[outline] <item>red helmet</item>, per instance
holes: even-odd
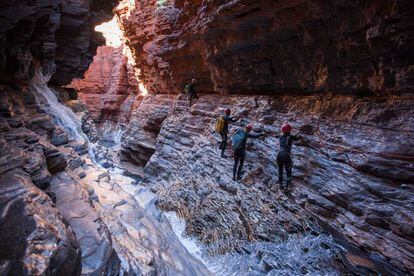
[[[225,112],[226,115],[230,115],[231,114],[231,110],[230,109],[226,109]]]
[[[283,133],[287,133],[291,132],[292,128],[290,124],[286,122],[286,123],[282,125],[281,129]]]
[[[248,131],[251,131],[253,128],[254,127],[250,124],[249,123],[246,127],[247,132]]]

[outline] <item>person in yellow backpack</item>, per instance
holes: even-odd
[[[221,152],[221,157],[226,158],[225,153],[224,155],[227,145],[227,139],[229,130],[228,127],[230,123],[238,122],[239,118],[238,116],[229,116],[231,115],[231,111],[230,109],[226,109],[225,111],[225,115],[223,117],[224,122],[221,132],[220,130],[220,134],[222,139],[220,146]]]

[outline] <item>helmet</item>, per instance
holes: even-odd
[[[246,127],[247,132],[248,131],[251,131],[253,127],[251,124],[248,124]]]
[[[230,109],[226,109],[225,112],[226,115],[230,115],[231,114],[231,110]]]
[[[283,124],[281,128],[281,129],[283,133],[287,133],[291,132],[292,128],[290,124],[286,122],[286,123]]]

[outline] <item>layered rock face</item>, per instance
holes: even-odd
[[[188,79],[197,78],[199,85],[199,90],[203,92],[266,94],[295,93],[313,93],[318,90],[346,94],[372,94],[379,95],[412,94],[413,73],[412,69],[413,59],[412,51],[414,38],[408,30],[413,24],[413,7],[409,1],[272,1],[268,0],[252,1],[148,1],[136,1],[132,6],[128,0],[116,9],[124,28],[128,44],[133,50],[137,65],[141,70],[141,77],[151,93],[179,93]]]
[[[412,229],[414,216],[413,195],[413,116],[411,108],[413,101],[405,99],[392,99],[377,101],[373,98],[356,99],[348,96],[270,97],[219,97],[212,95],[204,96],[190,109],[180,96],[157,95],[146,97],[133,113],[129,126],[123,138],[123,153],[139,165],[147,164],[144,169],[147,185],[152,186],[159,196],[159,205],[162,209],[176,212],[187,221],[186,233],[195,236],[207,246],[212,254],[241,250],[246,242],[269,241],[277,243],[287,239],[292,235],[321,235],[312,218],[317,218],[321,225],[327,225],[325,230],[348,242],[363,250],[370,253],[380,253],[382,263],[366,256],[353,255],[351,248],[345,257],[346,262],[379,272],[398,273],[398,269],[407,272],[412,270],[414,262]],[[224,159],[219,157],[219,135],[214,133],[214,121],[228,107],[243,118],[231,130],[231,134],[248,122],[253,123],[256,131],[263,131],[266,135],[265,139],[251,140],[248,145],[243,179],[239,183],[232,181],[233,158]],[[294,167],[293,188],[288,197],[277,188],[277,160],[279,127],[284,121],[290,121],[303,138],[293,149]],[[265,261],[271,258],[266,252],[261,252]],[[279,268],[270,266],[267,271]]]
[[[75,79],[68,87],[74,88],[80,96],[80,98],[88,107],[95,122],[99,123],[107,121],[126,123],[129,119],[131,109],[137,95],[143,92],[139,89],[138,74],[139,69],[135,65],[130,49],[125,45],[123,35],[116,17],[111,20],[96,27],[96,30],[102,32],[106,40],[106,45],[98,47],[97,52],[93,62],[85,74],[83,79]]]
[[[81,76],[88,67],[96,50],[97,46],[103,42],[103,38],[92,29],[100,22],[110,19],[110,12],[116,1],[100,1],[84,0],[80,1],[62,0],[53,2],[43,1],[25,1],[1,2],[0,7],[1,24],[0,35],[0,79],[2,83],[26,83],[33,77],[35,66],[41,66],[45,75],[54,73],[52,80],[55,84],[67,84],[76,76]]]
[[[98,47],[96,55],[93,62],[86,73],[84,79],[76,79],[70,85],[75,88],[78,93],[80,100],[87,105],[93,119],[97,122],[101,122],[107,120],[118,122],[128,122],[131,108],[139,91],[138,86],[138,82],[136,78],[133,66],[128,63],[128,57],[124,55],[125,52],[124,45],[115,48],[111,46],[102,46]]]
[[[19,274],[47,274],[51,273],[76,274],[80,272],[80,250],[72,231],[64,222],[62,218],[53,205],[52,200],[40,189],[47,190],[53,173],[64,170],[68,164],[67,159],[64,154],[51,144],[48,135],[53,136],[62,130],[55,127],[49,115],[37,113],[34,95],[28,91],[15,91],[6,86],[2,85],[0,93],[1,105],[1,129],[0,140],[1,148],[0,171],[1,208],[2,214],[1,233],[0,237],[2,245],[1,256],[1,272],[8,275]]]

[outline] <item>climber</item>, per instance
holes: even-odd
[[[236,181],[236,171],[237,173],[237,180],[241,179],[243,164],[244,164],[245,152],[246,143],[248,138],[258,138],[266,135],[264,133],[254,134],[250,134],[251,130],[252,130],[252,126],[250,124],[246,126],[245,130],[240,129],[237,131],[233,137],[232,141],[232,145],[234,150],[234,158],[233,177],[233,181]]]
[[[230,123],[238,122],[239,118],[240,117],[236,116],[231,117],[231,111],[230,109],[226,109],[225,112],[225,116],[222,117],[223,124],[222,124],[220,133],[222,140],[220,145],[221,153],[221,157],[225,158],[226,157],[225,154],[224,155],[227,145],[227,138],[229,130],[228,127]]]
[[[184,89],[186,95],[187,95],[189,102],[189,106],[191,107],[195,99],[198,99],[198,97],[196,93],[194,88],[196,83],[196,80],[194,79],[192,79],[191,82],[187,83]]]
[[[279,138],[280,150],[277,156],[277,161],[279,172],[279,184],[281,189],[287,189],[291,182],[292,166],[293,165],[290,152],[291,152],[292,142],[300,139],[300,137],[296,135],[291,135],[290,133],[292,129],[291,125],[287,122],[281,126],[281,130],[283,134]],[[285,186],[283,184],[283,168],[285,168],[287,177]]]

